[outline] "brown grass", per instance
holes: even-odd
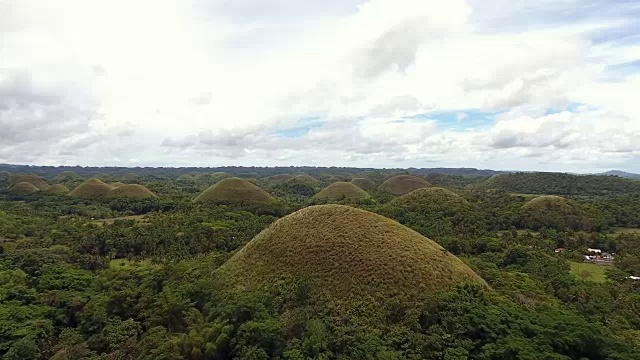
[[[280,281],[294,281],[303,279],[309,282],[314,297],[320,297],[327,301],[357,299],[369,296],[383,301],[397,294],[416,298],[466,282],[485,284],[483,280],[459,259],[431,240],[392,220],[370,212],[342,205],[320,205],[302,209],[277,221],[258,235],[220,268],[221,276],[240,290],[274,286]]]
[[[69,188],[64,185],[60,184],[55,184],[47,189],[45,192],[50,194],[65,195],[69,193],[70,192]]]
[[[195,181],[194,177],[190,175],[186,174],[182,174],[184,175],[180,175],[176,180],[176,181],[183,182],[191,182]]]
[[[224,203],[228,202],[247,203],[270,203],[276,200],[272,196],[257,186],[245,180],[238,178],[227,178],[211,186],[194,199],[195,202],[205,202]]]
[[[347,182],[335,182],[322,190],[312,198],[315,200],[362,200],[370,198],[369,194],[355,185],[351,183]]]
[[[224,179],[233,177],[229,174],[224,172],[216,172],[214,173],[208,173],[198,174],[194,179],[197,183],[202,185],[206,185],[208,186],[216,183]]]
[[[115,188],[117,187],[124,186],[125,184],[121,182],[114,182],[109,184],[110,186]]]
[[[98,179],[90,179],[77,187],[68,194],[73,197],[86,198],[90,198],[108,196],[113,188],[109,185]]]
[[[351,180],[351,183],[366,191],[375,190],[377,187],[375,183],[373,181],[366,178],[355,178]]]
[[[32,184],[28,182],[19,182],[11,187],[10,190],[11,192],[22,195],[26,195],[34,193],[40,191],[37,187]]]
[[[590,220],[582,211],[578,205],[572,200],[559,196],[545,195],[533,199],[523,205],[522,210],[527,226],[531,226],[535,228],[541,227],[556,228],[571,228],[575,230],[589,230],[591,225]]]
[[[396,195],[403,195],[420,188],[424,188],[432,186],[430,183],[423,179],[415,176],[409,175],[399,175],[390,178],[381,184],[378,188],[379,191],[389,193]]]
[[[315,178],[307,174],[297,174],[299,175],[295,175],[293,178],[301,182],[312,186],[317,185],[319,181]]]
[[[48,189],[50,185],[45,182],[40,176],[33,174],[12,174],[9,182],[13,185],[23,182],[29,183],[31,184],[40,190],[44,190]]]
[[[134,184],[128,184],[120,186],[114,188],[110,191],[109,196],[115,196],[131,198],[153,198],[158,196],[142,185]]]

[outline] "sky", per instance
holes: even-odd
[[[0,0],[0,163],[46,165],[119,166],[334,166],[392,168],[423,167],[472,167],[505,170],[596,172],[615,168],[640,173],[640,0],[324,0],[108,0]]]

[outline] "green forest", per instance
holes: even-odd
[[[506,359],[640,359],[640,181],[611,176],[583,176],[555,173],[492,173],[471,170],[432,172],[417,169],[295,168],[73,168],[0,166],[0,360],[186,359],[290,359]]]

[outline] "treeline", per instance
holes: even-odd
[[[600,195],[640,193],[640,181],[627,179],[615,176],[589,175],[575,175],[563,173],[551,173],[537,172],[535,173],[524,173],[502,174],[491,177],[483,184],[482,188],[487,188],[500,189],[511,193],[530,194],[543,194],[564,195],[568,196],[581,195],[585,196],[592,195]]]

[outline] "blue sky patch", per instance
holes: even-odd
[[[449,111],[435,111],[407,117],[404,119],[421,120],[432,120],[436,121],[439,127],[446,130],[453,130],[462,131],[470,129],[476,129],[490,126],[494,123],[495,117],[501,112],[484,112],[477,109],[461,109],[463,110]]]
[[[274,133],[276,136],[294,138],[301,137],[305,135],[314,128],[318,128],[323,126],[327,122],[318,117],[308,117],[300,120],[293,126],[288,128],[276,130]]]

